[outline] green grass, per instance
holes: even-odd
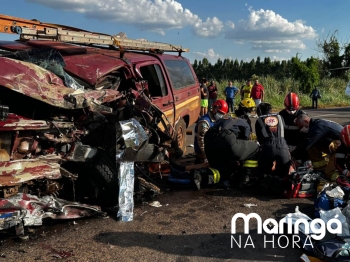
[[[303,93],[299,91],[299,82],[289,78],[278,80],[268,76],[267,77],[259,78],[259,81],[263,86],[265,90],[265,96],[264,101],[272,104],[274,111],[278,111],[284,108],[284,99],[288,92],[295,92],[299,96],[301,108],[306,109],[311,107],[312,101],[309,95],[311,93]],[[321,81],[318,87],[320,91],[322,98],[318,100],[318,108],[343,107],[350,106],[350,97],[345,95],[345,90],[347,83],[345,80],[334,78],[330,79],[326,78]],[[219,92],[219,99],[225,99],[224,90],[228,83],[228,80],[220,82],[216,81]],[[240,89],[245,82],[233,81],[233,85]],[[241,98],[235,99],[235,105],[238,106]]]

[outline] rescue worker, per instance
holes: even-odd
[[[341,141],[338,141],[341,143],[336,144],[337,148],[336,149],[335,160],[335,164],[336,168],[339,172],[341,174],[345,176],[350,178],[350,129],[350,125],[345,125],[347,126],[344,126],[340,134]]]
[[[205,151],[210,167],[219,171],[221,177],[221,181],[229,181],[234,173],[236,174],[235,179],[240,178],[240,173],[237,175],[243,162],[247,160],[257,160],[259,153],[259,147],[258,143],[248,140],[250,135],[250,127],[244,119],[228,117],[224,117],[215,123],[206,133],[204,139],[205,147]]]
[[[303,161],[307,161],[307,156],[305,153],[305,146],[303,142],[306,137],[305,133],[301,133],[298,126],[296,125],[295,121],[299,115],[307,113],[300,109],[300,103],[299,98],[296,93],[291,92],[286,95],[284,100],[284,104],[285,108],[278,113],[283,118],[284,122],[284,136],[287,143],[292,156],[297,159]]]
[[[318,119],[311,118],[305,114],[300,114],[296,120],[296,123],[300,130],[302,132],[307,134],[305,146],[308,156],[312,163],[313,168],[315,171],[319,171],[323,173],[326,179],[331,180],[335,180],[331,178],[335,173],[335,165],[334,161],[335,153],[330,151],[330,147],[331,143],[335,140],[340,140],[340,134],[343,128],[340,124],[328,120]],[[330,154],[328,162],[325,158],[325,154]]]
[[[271,172],[275,161],[275,170],[274,174],[276,174],[281,178],[285,178],[289,174],[289,170],[291,165],[291,157],[289,151],[288,146],[284,137],[284,125],[283,118],[278,114],[273,114],[271,104],[263,102],[257,106],[257,110],[258,118],[255,124],[255,129],[258,141],[260,143],[261,149],[260,155],[258,163],[259,170],[262,175],[267,174],[271,174]]]
[[[251,98],[244,98],[239,104],[238,108],[235,112],[235,115],[239,118],[245,119],[249,125],[250,126],[250,130],[252,133],[251,121],[249,117],[251,112],[252,113],[255,110],[256,106],[254,100]]]
[[[207,114],[202,117],[198,120],[194,130],[195,134],[194,141],[194,149],[196,157],[195,163],[198,164],[207,162],[207,160],[204,148],[204,136],[208,129],[214,125],[215,121],[216,121],[223,117],[228,111],[228,106],[225,100],[218,100],[213,103],[211,111]]]

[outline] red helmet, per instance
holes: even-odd
[[[345,125],[347,126],[344,126],[340,134],[340,135],[342,142],[346,145],[344,146],[350,147],[350,125]]]
[[[290,92],[285,98],[284,101],[285,108],[289,111],[295,111],[299,109],[300,104],[299,97],[294,93]]]
[[[228,111],[228,105],[225,100],[218,100],[213,103],[212,107],[217,109],[217,111],[223,114],[226,114]]]

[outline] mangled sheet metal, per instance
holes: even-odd
[[[57,179],[61,177],[60,169],[60,165],[57,163],[45,160],[31,159],[27,159],[23,160],[19,160],[8,162],[0,162],[0,186],[11,186],[29,181],[35,179],[41,179],[45,178],[50,179]]]
[[[121,94],[116,90],[111,89],[107,90],[90,90],[86,93],[80,89],[76,90],[70,87],[66,87],[63,80],[52,72],[32,63],[27,62],[4,57],[0,57],[0,68],[2,68],[2,73],[0,77],[0,85],[22,94],[44,102],[56,107],[68,109],[76,109],[89,107],[93,110],[103,103],[111,101],[121,97]],[[104,106],[102,110],[111,112],[111,110]]]
[[[100,207],[96,206],[82,204],[75,202],[71,202],[56,198],[53,196],[46,196],[40,197],[27,194],[19,193],[6,199],[0,199],[0,230],[8,229],[14,226],[22,225],[27,226],[41,226],[44,218],[61,219],[75,219],[95,215],[102,214]]]

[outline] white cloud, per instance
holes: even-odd
[[[248,9],[250,13],[247,20],[241,20],[235,24],[234,28],[231,28],[226,31],[225,38],[232,39],[236,42],[252,42],[252,49],[267,50],[281,52],[292,49],[305,49],[306,47],[301,39],[315,39],[317,35],[316,31],[310,26],[306,26],[304,21],[298,20],[291,22],[281,16],[270,10],[253,10],[250,6]],[[269,42],[265,40],[269,38]]]
[[[280,57],[277,56],[273,56],[269,58],[273,61],[277,61],[290,60],[290,58]]]
[[[290,49],[294,49],[301,50],[306,49],[305,45],[302,41],[294,39],[296,40],[285,40],[265,41],[252,41],[252,49],[255,50],[263,50],[266,52],[273,52],[270,50],[275,50],[276,53],[285,52],[290,52]]]
[[[132,25],[141,30],[147,30],[157,32],[164,35],[166,30],[178,28],[182,28],[187,26],[192,27],[194,33],[199,36],[204,37],[214,37],[222,33],[224,25],[217,17],[207,18],[205,22],[189,10],[184,8],[181,3],[174,0],[86,0],[62,0],[58,1],[50,0],[27,0],[25,1],[39,4],[59,10],[72,11],[84,14],[87,18],[91,18],[101,20],[105,20]]]
[[[225,23],[225,24],[227,28],[234,29],[235,28],[235,24],[231,21],[230,20]]]
[[[203,20],[198,20],[194,25],[194,29],[193,29],[196,35],[206,37],[215,37],[221,34],[223,30],[224,26],[223,22],[221,22],[218,18],[214,17],[212,19],[210,18],[206,18],[208,19],[204,22],[201,21]]]
[[[282,50],[278,50],[274,49],[276,50],[272,49],[268,49],[264,51],[267,53],[282,53],[283,51]],[[287,51],[290,52],[290,50]]]
[[[213,48],[211,48],[204,52],[192,52],[200,59],[206,58],[212,63],[216,63],[219,58],[222,58],[222,56],[218,54],[216,54]]]

